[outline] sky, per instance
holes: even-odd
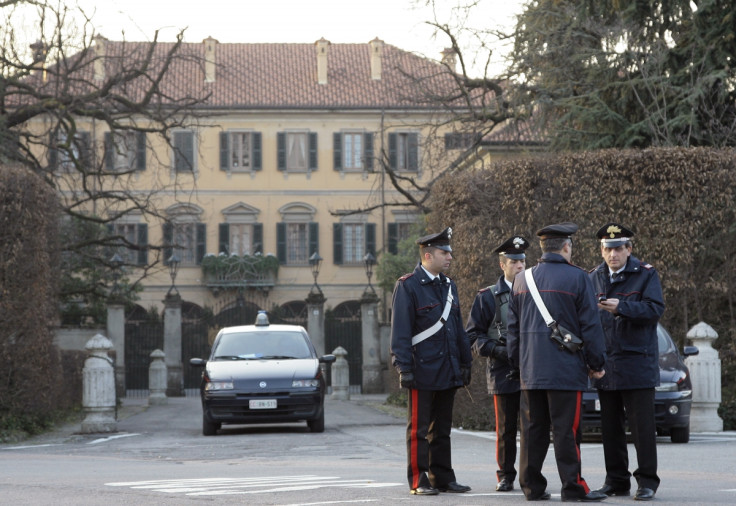
[[[171,41],[181,28],[186,28],[185,42],[200,42],[211,35],[221,43],[284,42],[312,43],[323,37],[333,43],[366,43],[377,37],[386,43],[439,60],[442,50],[450,45],[446,36],[433,37],[433,28],[425,24],[434,18],[432,9],[422,0],[161,0],[77,0],[78,4],[92,17],[97,32],[110,39],[119,40],[124,36],[128,40],[151,40],[156,29],[161,29],[160,40]],[[468,22],[476,28],[488,29],[512,26],[514,17],[522,8],[523,0],[481,0]],[[438,0],[442,10],[436,19],[449,24],[452,15],[449,6],[454,4],[456,0]],[[463,38],[463,47],[475,48],[468,38]],[[502,49],[498,48],[495,59],[500,64]]]

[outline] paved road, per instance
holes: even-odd
[[[227,427],[214,437],[201,436],[201,411],[198,399],[172,398],[167,405],[148,407],[145,400],[125,399],[116,434],[81,435],[77,423],[22,443],[0,445],[0,504],[106,505],[129,504],[262,504],[297,505],[420,502],[430,504],[527,504],[521,492],[495,493],[492,465],[495,437],[488,432],[455,431],[453,438],[453,458],[459,481],[473,487],[472,493],[418,498],[409,495],[405,477],[404,423],[400,410],[389,413],[379,410],[384,396],[353,396],[350,401],[327,400],[325,433],[312,435],[303,424]],[[689,445],[671,444],[667,438],[660,438],[659,455],[662,484],[656,502],[660,504],[736,504],[736,433],[694,434]],[[598,441],[583,443],[583,473],[590,486],[601,485],[604,475],[602,449]],[[559,501],[559,483],[551,449],[544,469],[554,501]],[[609,498],[607,504],[632,504],[631,498]]]

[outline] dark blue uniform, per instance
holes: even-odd
[[[550,338],[550,331],[530,294],[523,272],[516,276],[509,308],[507,344],[511,362],[520,369],[522,394],[521,407],[521,438],[520,483],[527,499],[538,499],[545,493],[547,482],[542,473],[542,468],[550,442],[550,427],[552,428],[556,462],[562,485],[562,497],[572,499],[584,497],[590,490],[581,475],[580,453],[582,392],[588,385],[588,367],[599,372],[605,365],[604,339],[591,282],[585,271],[569,263],[560,254],[546,252],[532,272],[541,297],[553,319],[585,341],[583,349],[574,354],[560,349]]]
[[[605,368],[607,374],[595,383],[601,403],[602,433],[607,474],[605,483],[618,491],[628,491],[630,487],[630,478],[625,427],[628,420],[637,455],[638,467],[633,473],[638,485],[656,491],[660,482],[657,471],[656,431],[654,409],[654,389],[659,383],[657,322],[665,310],[660,280],[656,269],[630,255],[623,271],[617,274],[615,279],[611,282],[609,268],[605,262],[596,267],[589,275],[598,296],[602,295],[619,300],[616,315],[604,310],[599,311],[605,336],[607,356]]]
[[[487,376],[488,392],[494,396],[494,407],[496,426],[496,460],[498,464],[496,475],[499,482],[505,479],[511,485],[516,477],[515,461],[516,457],[516,435],[518,428],[518,421],[520,401],[520,381],[506,378],[513,369],[508,360],[492,357],[493,349],[497,346],[506,346],[508,303],[511,295],[509,287],[502,274],[495,285],[480,290],[476,296],[472,306],[466,329],[474,355],[488,357]]]
[[[404,276],[397,281],[393,292],[391,345],[392,363],[398,372],[412,372],[417,386],[409,391],[409,408],[407,428],[408,478],[411,489],[430,486],[440,488],[456,481],[451,462],[450,437],[454,396],[457,388],[463,385],[461,368],[470,368],[472,360],[469,341],[462,324],[457,289],[454,283],[442,273],[433,283],[419,263],[413,273]],[[443,326],[433,335],[413,347],[411,338],[432,326],[441,318],[450,289],[454,298],[449,316]]]

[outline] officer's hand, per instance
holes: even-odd
[[[520,370],[515,368],[514,367],[506,376],[506,378],[511,381],[520,381]]]
[[[493,350],[492,354],[493,358],[501,360],[508,362],[508,354],[506,346],[500,345],[496,345]]]
[[[412,372],[400,372],[400,387],[408,389],[413,389],[417,386]]]
[[[468,386],[470,384],[471,380],[471,368],[467,367],[462,367],[461,369],[462,381],[464,386]]]
[[[589,377],[596,380],[602,378],[605,374],[605,370],[601,369],[603,370],[597,371],[589,370]]]

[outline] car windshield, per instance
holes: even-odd
[[[672,353],[673,342],[666,329],[662,325],[658,325],[657,328],[659,353],[660,357],[668,353]]]
[[[312,357],[310,349],[302,333],[289,331],[266,331],[260,332],[227,333],[221,336],[212,357],[216,360],[251,360],[274,359],[300,359]]]

